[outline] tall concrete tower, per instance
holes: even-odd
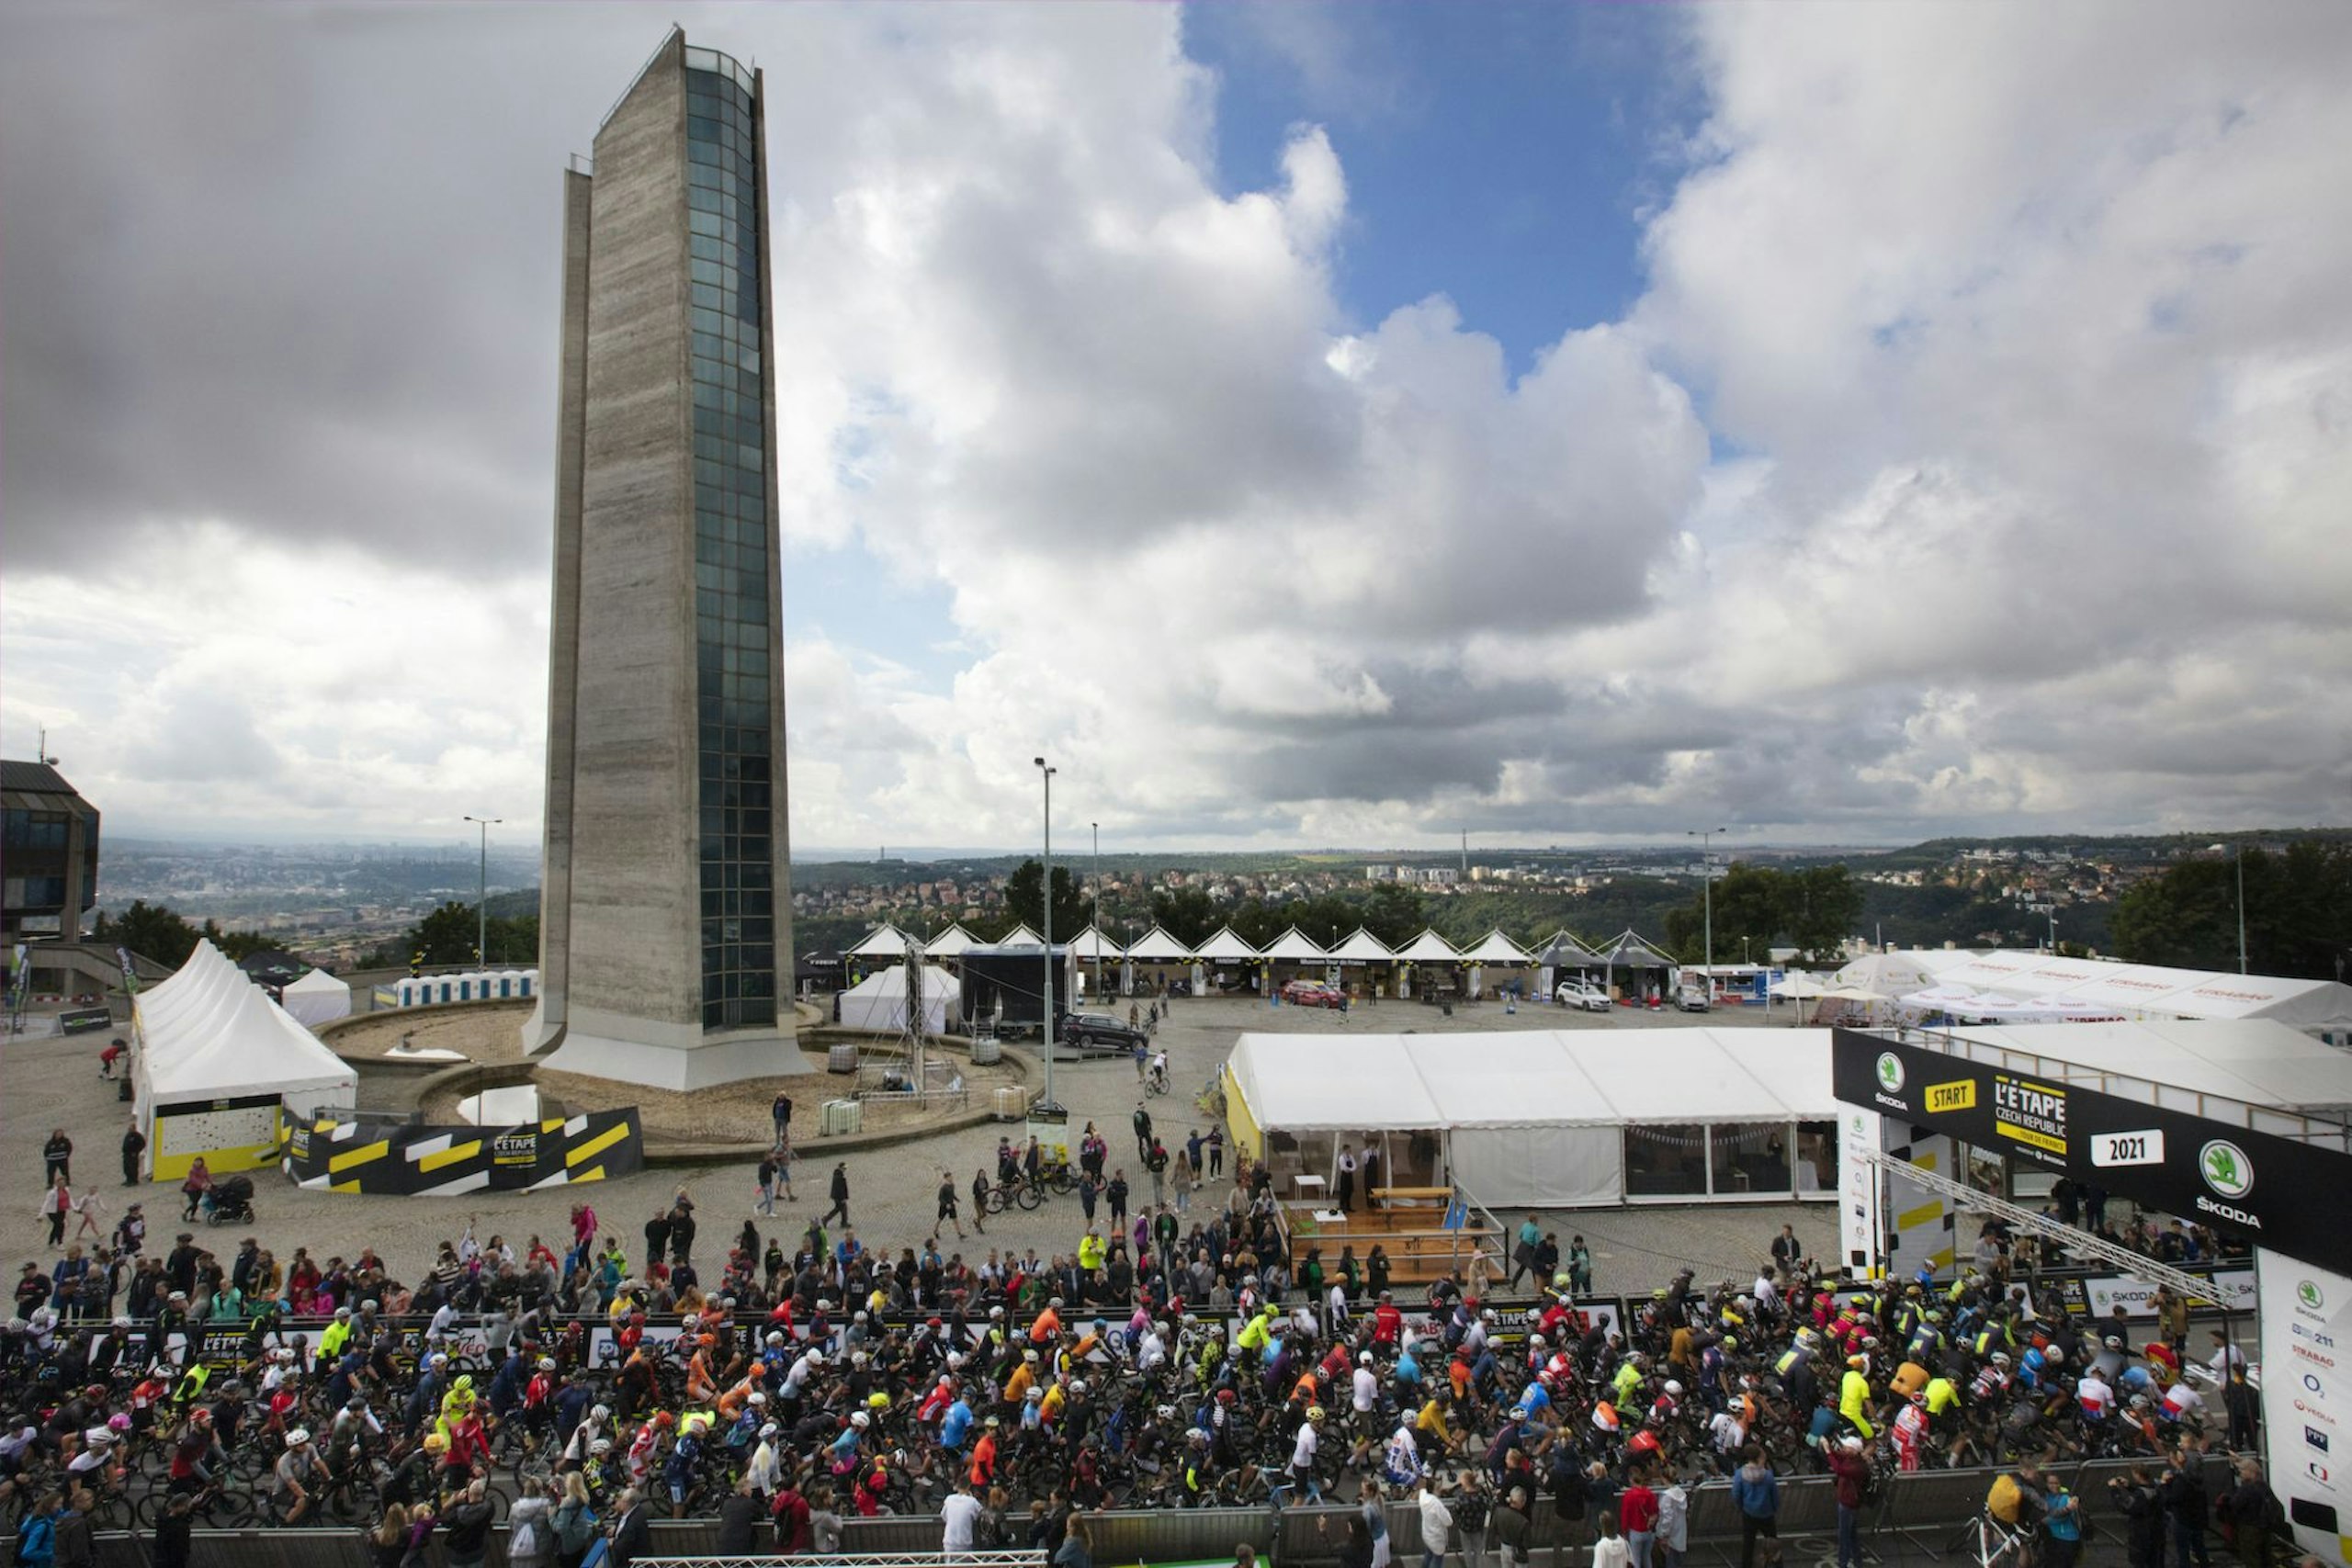
[[[597,130],[592,166],[567,173],[539,1005],[525,1029],[525,1045],[556,1068],[679,1090],[808,1069],[794,1040],[773,366],[761,75],[672,31]]]

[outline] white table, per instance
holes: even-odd
[[[1320,1199],[1327,1190],[1327,1179],[1320,1175],[1307,1174],[1298,1174],[1294,1177],[1295,1190],[1299,1197],[1306,1199]]]

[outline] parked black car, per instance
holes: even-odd
[[[1090,1013],[1072,1013],[1064,1017],[1060,1036],[1062,1042],[1081,1051],[1097,1051],[1124,1055],[1147,1043],[1147,1036],[1141,1030],[1131,1028],[1108,1014]]]

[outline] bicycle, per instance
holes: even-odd
[[[1171,1089],[1167,1075],[1156,1072],[1147,1076],[1144,1087],[1147,1097],[1160,1097],[1168,1095]]]

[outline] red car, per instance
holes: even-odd
[[[1287,1005],[1322,1007],[1344,1010],[1348,1000],[1343,992],[1324,983],[1301,979],[1286,983],[1281,989],[1281,999]]]

